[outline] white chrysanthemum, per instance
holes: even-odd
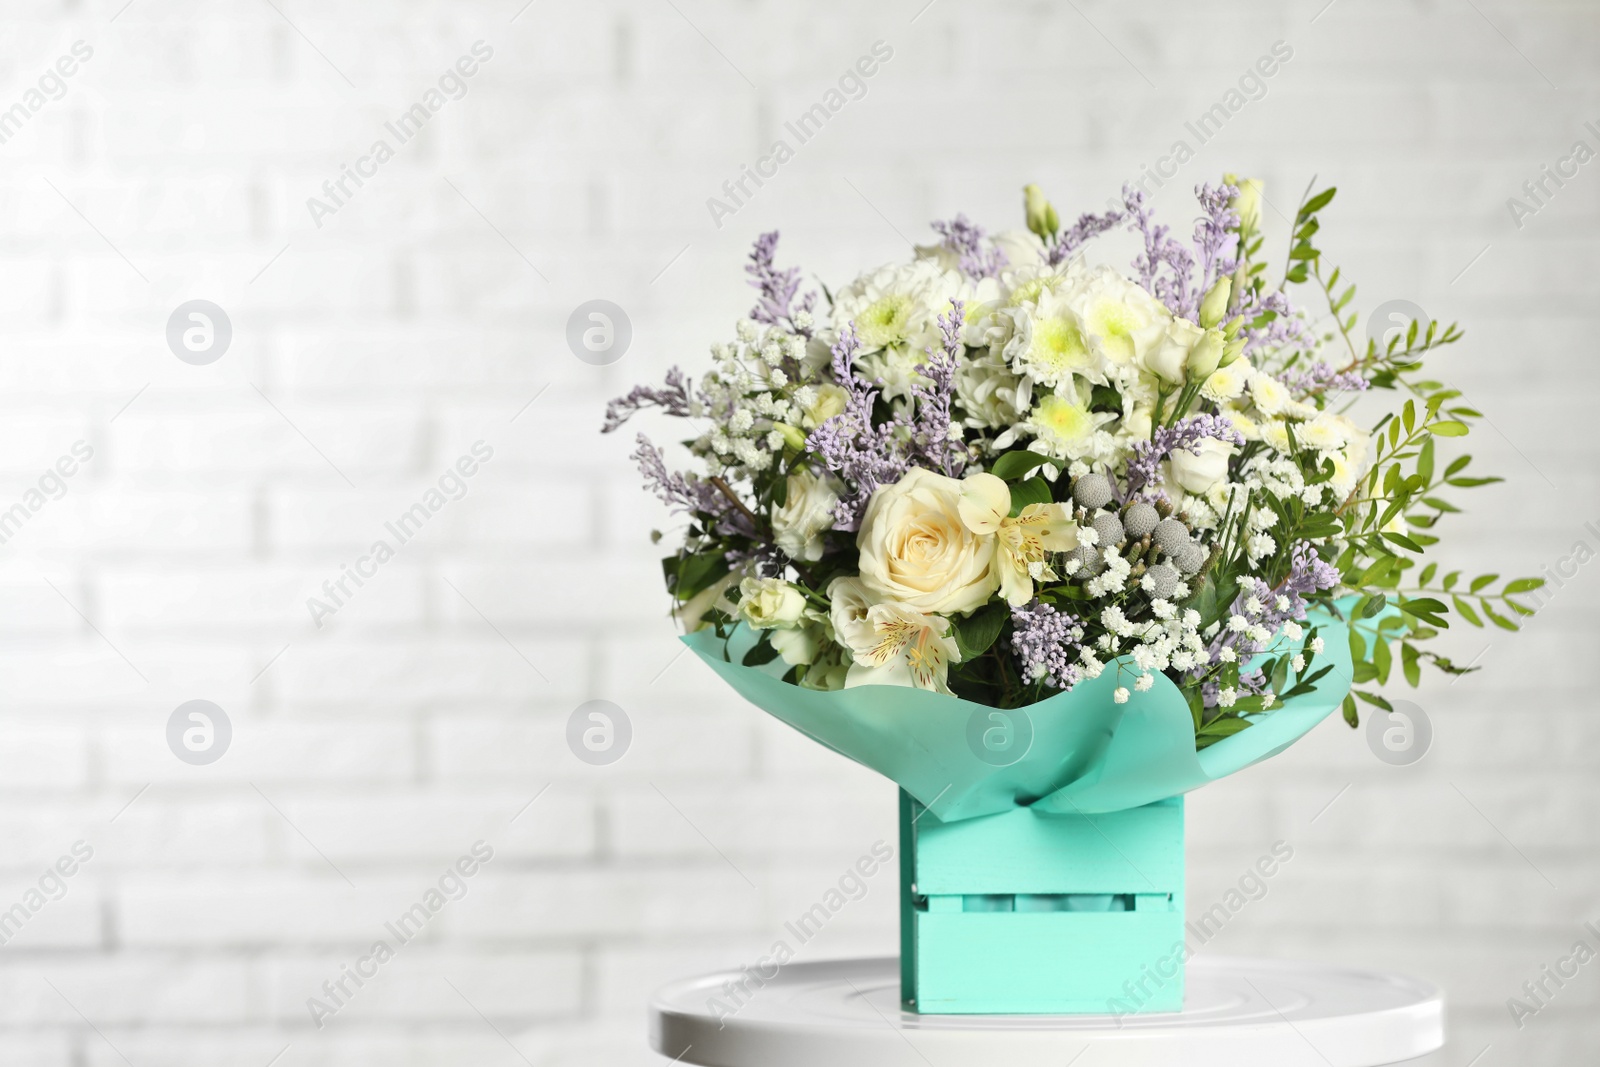
[[[1009,308],[1001,314],[1012,322],[1010,337],[1002,352],[1015,370],[1048,389],[1056,389],[1069,385],[1075,375],[1100,384],[1107,382],[1103,359],[1093,345],[1081,318],[1059,294],[1050,294],[1041,298],[1035,308]]]
[[[914,369],[927,360],[927,351],[941,344],[936,317],[949,311],[951,299],[961,296],[961,275],[942,268],[936,260],[926,259],[907,264],[886,266],[860,276],[837,293],[831,317],[834,336],[853,324],[860,346],[859,354],[865,373],[884,380],[884,396],[890,399],[908,397],[911,386],[923,380]]]
[[[1269,416],[1278,415],[1284,412],[1292,402],[1292,398],[1287,388],[1273,377],[1263,372],[1255,372],[1250,376],[1249,387],[1252,399],[1257,409],[1262,413]]]
[[[1297,439],[1305,446],[1318,451],[1325,452],[1341,448],[1347,443],[1349,430],[1354,428],[1349,419],[1336,413],[1322,412],[1300,425],[1296,431]]]
[[[1045,295],[1063,291],[1080,283],[1085,273],[1081,260],[1076,259],[1068,263],[1052,266],[1042,262],[1012,266],[1002,270],[1003,305],[1007,307],[1032,307]]]
[[[1009,428],[1020,420],[1031,405],[1031,387],[1001,360],[982,352],[978,358],[963,360],[956,373],[955,386],[959,409],[965,413],[965,425],[979,429]]]
[[[1080,386],[1041,397],[1015,431],[1030,433],[1035,439],[1030,448],[1057,459],[1106,458],[1115,448],[1113,438],[1101,428],[1116,417],[1113,413],[1089,411],[1088,389],[1086,383]],[[996,439],[996,446],[1002,448],[1016,438],[1014,433],[1006,433]]]
[[[1216,369],[1205,381],[1200,390],[1202,397],[1218,404],[1238,399],[1242,395],[1250,380],[1253,370],[1248,360],[1242,356],[1230,365]]]

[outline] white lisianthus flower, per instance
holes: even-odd
[[[995,540],[973,532],[960,516],[961,481],[920,468],[913,468],[894,484],[877,487],[868,503],[857,535],[861,584],[879,600],[896,601],[919,612],[969,612],[985,603],[1000,585],[994,568]]]
[[[787,491],[784,506],[773,509],[771,520],[777,547],[792,559],[804,562],[814,562],[821,559],[825,547],[823,534],[834,526],[834,513],[839,500],[836,481],[826,475],[819,476],[808,469],[802,469],[787,477]]]
[[[1024,229],[1008,229],[992,236],[992,243],[999,250],[1005,254],[1008,265],[1016,267],[1036,267],[1044,264],[1045,256],[1045,247],[1043,242],[1036,234]]]
[[[1200,450],[1198,455],[1185,448],[1177,448],[1171,453],[1168,463],[1172,480],[1188,493],[1204,494],[1227,479],[1229,461],[1235,450],[1234,445],[1212,438],[1204,438],[1194,446]]]
[[[1056,576],[1046,563],[1047,553],[1070,551],[1078,546],[1078,530],[1067,505],[1059,503],[1034,503],[1022,508],[1017,517],[1010,516],[1012,502],[1010,489],[1003,480],[990,473],[976,473],[964,479],[959,511],[969,528],[983,536],[994,536],[996,543],[995,565],[999,575],[999,590],[1002,597],[1014,607],[1028,603],[1034,596],[1033,580],[1054,580]]]
[[[755,629],[790,628],[799,625],[805,615],[806,601],[803,593],[791,583],[777,578],[757,578],[747,577],[740,582],[741,598],[738,605],[739,614]]]
[[[1125,365],[1144,360],[1165,334],[1172,314],[1147,291],[1112,268],[1102,266],[1091,272],[1083,285],[1075,289],[1069,296],[1098,352],[1111,362]]]
[[[817,618],[811,618],[808,622],[790,629],[778,629],[773,631],[769,639],[771,644],[785,662],[791,666],[811,664],[816,658],[823,642],[823,628]],[[808,611],[808,618],[813,614]]]
[[[804,429],[811,430],[821,425],[830,418],[843,412],[846,406],[849,393],[841,386],[828,381],[807,387],[812,390],[810,401],[802,406],[801,415],[801,424]]]
[[[950,631],[950,620],[940,615],[921,612],[900,603],[884,602],[867,609],[865,621],[871,628],[870,640],[850,647],[857,665],[851,668],[845,684],[847,688],[868,684],[911,685],[920,688],[949,694],[948,671],[950,663],[960,660],[958,647]]]
[[[828,625],[831,637],[835,642],[848,648],[865,647],[871,642],[872,628],[866,619],[867,611],[877,601],[866,589],[858,577],[839,577],[830,582],[826,590],[830,606]]]
[[[1194,347],[1206,332],[1196,324],[1185,319],[1172,319],[1162,332],[1158,342],[1147,349],[1141,362],[1144,368],[1169,384],[1177,384],[1185,381],[1185,366]]]
[[[1308,420],[1295,429],[1297,440],[1303,445],[1312,449],[1324,452],[1342,448],[1346,442],[1346,430],[1341,421],[1346,422],[1350,421],[1335,413],[1323,412]]]

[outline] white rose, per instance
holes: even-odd
[[[819,477],[808,469],[802,469],[787,478],[787,493],[784,505],[772,511],[772,524],[777,546],[792,559],[804,562],[814,562],[820,559],[824,550],[823,534],[835,525],[834,511],[839,499],[827,476]]]
[[[1198,325],[1185,319],[1177,318],[1168,323],[1164,336],[1144,354],[1142,361],[1144,368],[1171,385],[1184,382],[1185,366],[1193,349],[1205,333]]]
[[[785,580],[774,578],[746,578],[740,582],[741,599],[738,606],[740,615],[755,629],[792,628],[802,621],[806,608],[805,598],[798,588]]]
[[[1188,493],[1205,494],[1227,477],[1229,460],[1234,451],[1234,445],[1212,438],[1204,438],[1195,446],[1201,451],[1197,456],[1187,448],[1177,448],[1170,454],[1170,466],[1172,477],[1180,487]]]
[[[895,483],[877,488],[869,501],[856,539],[860,552],[860,580],[867,591],[880,599],[897,601],[924,613],[969,612],[986,603],[999,586],[994,566],[995,540],[972,532],[963,521],[959,509],[963,484],[958,480],[916,467]]]

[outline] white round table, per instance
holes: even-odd
[[[890,958],[790,963],[764,984],[757,972],[720,972],[673,983],[658,991],[651,1006],[651,1046],[680,1063],[722,1067],[1365,1067],[1407,1062],[1443,1045],[1443,994],[1436,987],[1403,976],[1314,964],[1200,956],[1189,962],[1184,1011],[1175,1013],[1111,1016],[991,1016],[917,1015],[900,1009],[898,959]],[[727,983],[742,983],[750,992],[737,1007],[727,991]]]

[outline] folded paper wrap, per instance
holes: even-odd
[[[1196,752],[1193,716],[1177,685],[1158,672],[1152,688],[1143,692],[1132,689],[1139,672],[1128,656],[1111,660],[1099,676],[1023,709],[997,709],[944,694],[907,687],[872,685],[827,692],[807,689],[781,680],[788,667],[779,659],[758,667],[739,663],[756,635],[741,623],[725,641],[708,628],[681,639],[746,699],[814,740],[896,782],[943,822],[1001,813],[1023,806],[1061,815],[1117,812],[1181,795],[1283,751],[1340,705],[1353,679],[1347,624],[1315,609],[1305,627],[1317,627],[1326,644],[1312,667],[1333,666],[1311,692],[1283,701],[1268,712],[1250,716],[1253,725]],[[1112,694],[1119,685],[1131,689],[1127,703],[1116,704]]]

